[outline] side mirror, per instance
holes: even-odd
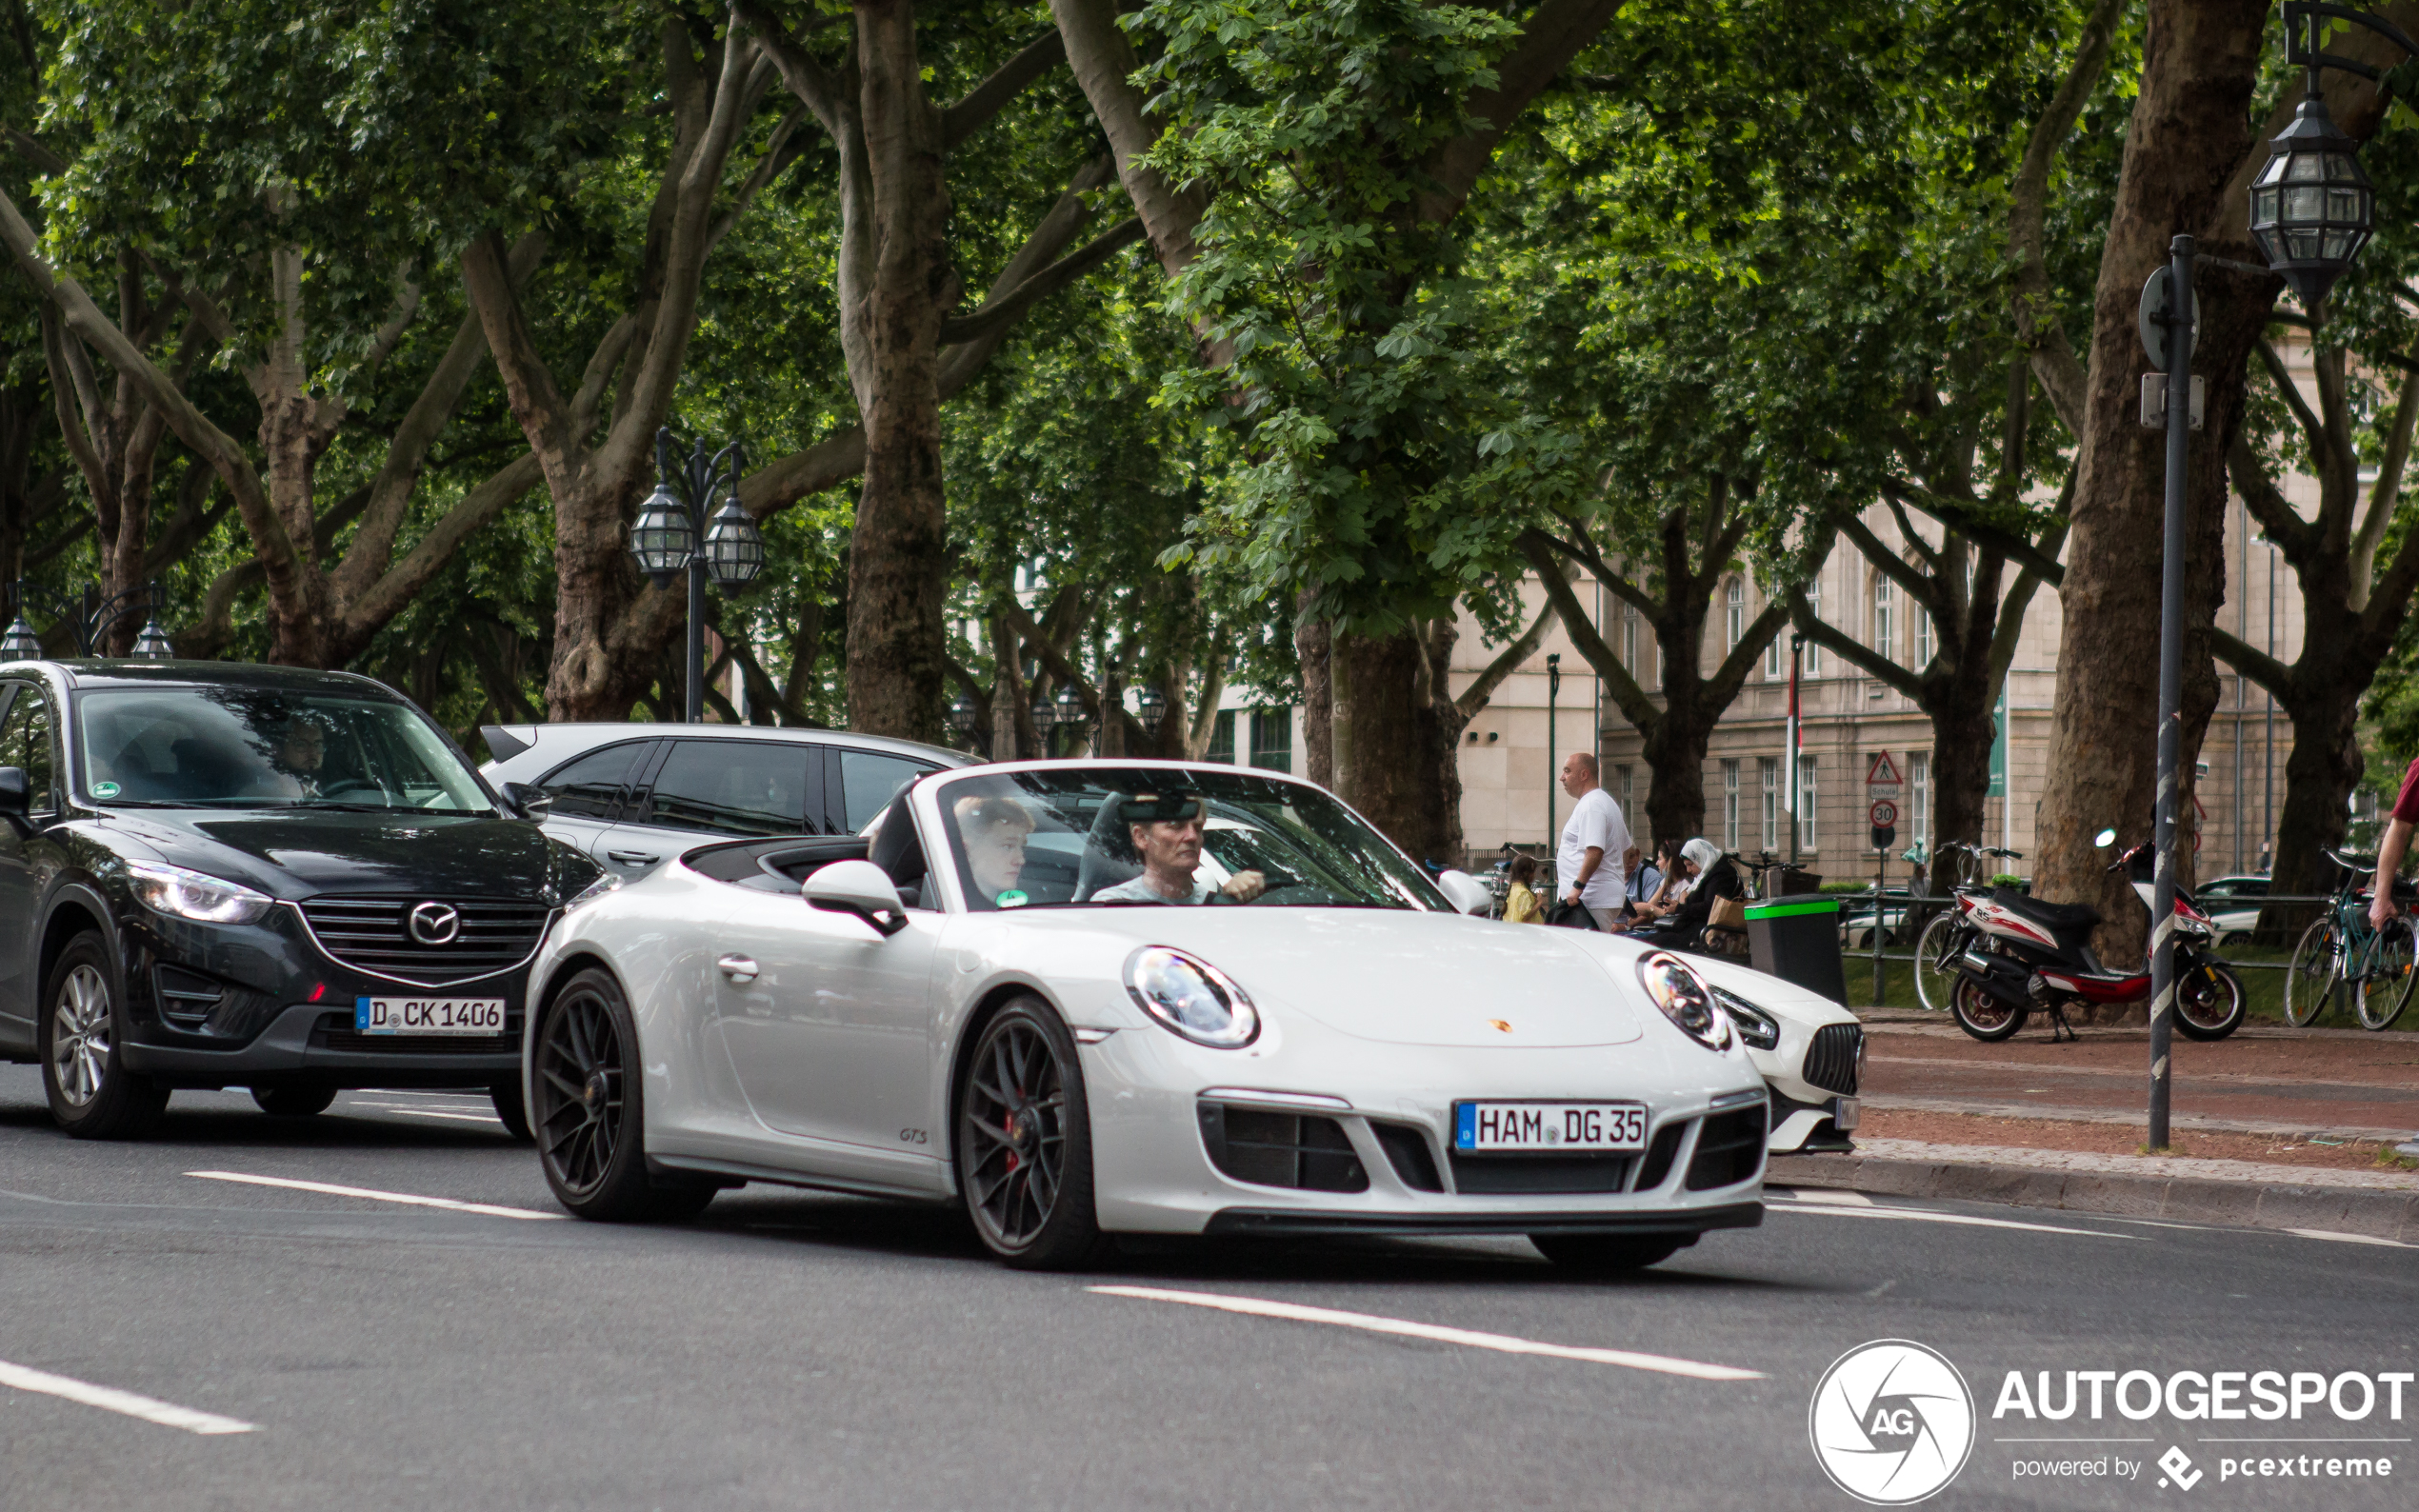
[[[867,860],[845,860],[829,864],[809,875],[802,886],[802,896],[809,905],[820,910],[854,914],[888,937],[906,927],[906,911],[897,889],[887,873]]]
[[[2095,837],[2093,842],[2096,847],[2105,848],[2113,844],[2117,837],[2117,833],[2113,827],[2102,829]]]
[[[0,767],[0,815],[24,821],[30,810],[30,786],[26,771],[18,766]]]
[[[543,820],[550,810],[552,797],[537,787],[515,782],[506,782],[498,790],[506,805],[522,817],[533,821]]]
[[[1482,883],[1461,870],[1449,869],[1441,873],[1436,880],[1437,886],[1457,912],[1482,916],[1487,914],[1492,903],[1492,896]]]

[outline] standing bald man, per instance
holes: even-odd
[[[1565,761],[1560,775],[1564,790],[1576,800],[1559,840],[1556,864],[1563,903],[1585,905],[1600,930],[1610,931],[1622,903],[1626,880],[1625,862],[1633,842],[1619,805],[1599,786],[1599,761],[1591,751],[1574,751]]]

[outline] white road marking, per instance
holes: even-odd
[[[1860,1192],[1835,1189],[1814,1188],[1792,1188],[1769,1190],[1768,1196],[1799,1202],[1848,1206],[1869,1207],[1875,1205],[1869,1196]]]
[[[1760,1372],[1665,1356],[1629,1351],[1557,1344],[1358,1313],[1250,1298],[1139,1286],[1103,1285],[1087,1288],[1097,1294],[1184,1304],[1241,1314],[1355,1328],[1377,1333],[1424,1339],[1509,1353],[1575,1360],[1716,1381],[1764,1380]]]
[[[540,1211],[321,1183],[221,1171],[190,1171],[184,1174],[195,1178],[306,1191],[521,1220],[558,1220],[568,1218],[564,1213]]]
[[[1949,1213],[1875,1205],[1864,1207],[1793,1202],[1767,1202],[1768,1211],[1936,1223],[1963,1226],[1977,1226],[2147,1242],[2146,1236],[2080,1229]]]
[[[449,1120],[475,1122],[501,1125],[501,1120],[492,1114],[449,1111],[398,1104],[364,1103],[357,1102],[348,1105],[351,1108],[364,1109],[406,1115]]]
[[[2368,1235],[2307,1228],[2288,1228],[2284,1232],[2309,1239],[2390,1247],[2419,1247],[2400,1241]]]
[[[207,1437],[257,1431],[257,1425],[243,1421],[186,1407],[106,1386],[99,1385],[0,1361],[0,1384],[27,1391],[50,1395]]]

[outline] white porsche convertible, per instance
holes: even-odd
[[[1586,931],[1521,929],[1457,916],[1413,863],[1322,788],[1229,766],[1090,761],[990,765],[925,775],[896,798],[872,837],[741,840],[703,846],[627,886],[605,883],[570,906],[534,962],[525,1059],[527,1101],[549,1184],[571,1212],[599,1220],[684,1216],[750,1180],[962,1204],[985,1244],[1013,1265],[1084,1264],[1115,1234],[1525,1234],[1555,1263],[1600,1270],[1650,1265],[1711,1228],[1758,1224],[1769,1101],[1764,1082],[1707,981],[1680,958]]]

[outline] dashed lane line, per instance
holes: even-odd
[[[257,1431],[257,1425],[244,1421],[182,1406],[132,1393],[0,1361],[0,1385],[56,1397],[207,1437]]]
[[[511,1219],[550,1221],[568,1218],[564,1213],[533,1210],[330,1184],[224,1171],[189,1171],[184,1174],[194,1178],[290,1189]]]
[[[1176,1303],[1252,1316],[1332,1325],[1389,1335],[1415,1338],[1501,1352],[1582,1361],[1712,1381],[1744,1381],[1765,1379],[1760,1372],[1671,1357],[1630,1351],[1560,1344],[1364,1314],[1246,1297],[1125,1285],[1101,1285],[1087,1288],[1095,1294]]]

